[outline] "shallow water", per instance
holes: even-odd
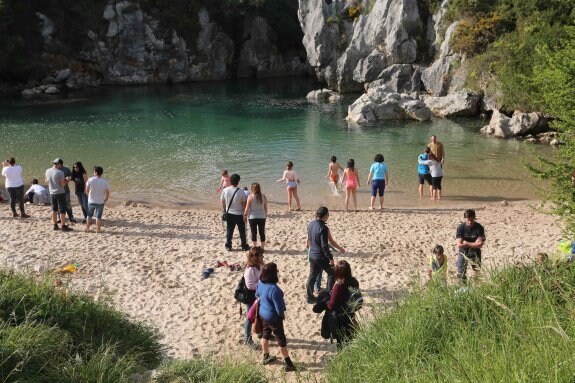
[[[349,105],[355,97],[347,97],[339,104],[313,104],[306,101],[305,94],[319,85],[304,79],[272,79],[149,87],[103,88],[70,94],[67,98],[47,102],[12,99],[0,100],[0,152],[6,157],[13,155],[24,168],[26,181],[36,177],[41,179],[52,158],[61,157],[69,167],[79,159],[88,169],[97,164],[105,168],[104,176],[110,180],[114,201],[131,200],[171,207],[184,206],[219,206],[216,191],[223,168],[241,174],[241,187],[257,181],[272,203],[285,207],[285,187],[274,182],[282,175],[286,161],[291,160],[302,182],[299,191],[304,208],[314,208],[321,204],[342,207],[344,198],[331,195],[326,176],[330,155],[336,155],[343,166],[348,158],[354,158],[363,187],[359,191],[359,207],[366,208],[369,198],[365,180],[375,154],[382,153],[390,170],[390,186],[386,191],[386,206],[410,207],[428,205],[430,201],[417,201],[417,157],[434,133],[444,144],[446,151],[444,198],[446,202],[467,204],[486,201],[531,199],[536,197],[521,160],[533,155],[528,149],[546,155],[552,149],[541,146],[532,147],[520,141],[485,138],[478,131],[487,122],[479,119],[437,120],[430,122],[381,122],[365,126],[349,126],[344,120]]]

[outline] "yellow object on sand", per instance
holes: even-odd
[[[80,265],[76,263],[72,263],[67,265],[60,270],[60,272],[64,273],[69,272],[67,273],[72,273],[76,272],[79,266]]]

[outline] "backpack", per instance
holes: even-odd
[[[250,293],[245,282],[245,279],[243,275],[242,276],[235,290],[234,295],[234,299],[240,303],[247,304],[249,303],[250,297]]]
[[[352,314],[358,311],[362,308],[364,301],[362,294],[359,288],[354,288],[350,286],[348,289],[350,293],[350,297],[347,304],[348,312]]]

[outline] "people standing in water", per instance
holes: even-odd
[[[337,186],[339,178],[339,171],[342,169],[340,165],[337,161],[337,160],[336,156],[332,156],[330,162],[328,166],[328,172],[326,176],[327,179],[329,180],[331,189],[333,194],[337,194]]]
[[[87,180],[86,184],[85,191],[88,196],[88,207],[85,232],[90,232],[92,222],[92,218],[96,213],[96,232],[100,234],[103,213],[105,204],[108,200],[110,195],[110,190],[108,181],[102,177],[103,173],[103,168],[99,166],[94,166],[94,175]]]
[[[295,371],[296,367],[290,359],[287,347],[287,340],[284,329],[284,324],[286,307],[284,298],[284,294],[277,284],[279,281],[277,265],[272,262],[263,265],[260,280],[257,285],[256,291],[256,295],[259,299],[259,316],[262,320],[263,327],[261,344],[263,353],[263,364],[266,365],[276,360],[276,356],[270,356],[269,349],[269,341],[272,335],[274,336],[278,345],[285,364],[284,368],[286,372]]]
[[[352,338],[355,325],[355,314],[349,307],[352,290],[359,290],[359,282],[352,276],[351,267],[348,262],[344,260],[339,260],[335,268],[335,283],[328,303],[327,308],[333,312],[335,323],[335,337],[339,348]]]
[[[219,193],[225,188],[229,186],[231,186],[231,182],[228,170],[225,169],[221,171],[221,177],[219,186],[217,189],[217,193]]]
[[[443,171],[441,163],[437,159],[433,153],[429,153],[428,160],[426,161],[419,160],[420,164],[429,166],[431,177],[431,182],[432,193],[431,200],[441,200],[441,192],[442,186],[441,186],[443,175]]]
[[[464,212],[465,221],[458,226],[456,232],[456,246],[458,250],[458,257],[456,262],[457,270],[457,276],[461,282],[466,282],[467,278],[466,275],[468,263],[470,262],[473,270],[479,272],[482,260],[481,255],[481,251],[486,239],[485,232],[483,226],[475,221],[476,215],[474,210],[469,209]]]
[[[389,180],[388,167],[384,162],[384,158],[382,154],[377,154],[374,159],[374,163],[371,165],[367,181],[367,185],[371,185],[371,197],[369,209],[373,211],[376,197],[379,193],[380,205],[380,210],[383,209],[385,188],[389,185]]]
[[[443,144],[439,141],[438,141],[436,136],[432,134],[431,138],[431,142],[427,145],[435,156],[438,162],[440,162],[442,166],[443,165],[445,161],[445,152]]]
[[[420,162],[419,161],[427,161],[431,152],[429,147],[426,147],[423,153],[418,156],[418,172],[419,192],[419,199],[423,199],[423,188],[426,181],[428,183],[429,187],[430,198],[433,198],[432,185],[432,177],[430,173],[430,169],[429,166]]]
[[[10,207],[12,211],[13,217],[27,218],[31,217],[25,212],[24,201],[24,195],[23,170],[21,166],[16,164],[14,157],[11,157],[7,160],[3,161],[2,166],[3,164],[2,175],[6,178],[5,183],[6,189],[10,197]],[[20,216],[16,210],[16,206],[17,202],[20,210]]]
[[[297,191],[298,185],[301,182],[296,173],[293,169],[293,165],[292,161],[288,161],[286,165],[286,169],[283,174],[282,178],[279,179],[275,182],[280,183],[284,181],[286,182],[287,193],[288,199],[288,211],[292,211],[292,199],[295,199],[297,204],[297,211],[301,210],[301,206]]]
[[[357,211],[357,197],[356,192],[358,187],[360,187],[360,182],[359,173],[355,166],[354,159],[349,159],[347,163],[346,168],[343,173],[342,181],[341,184],[343,188],[345,184],[345,210],[348,211],[350,194],[353,200],[354,211]]]
[[[436,245],[433,249],[432,254],[430,258],[429,268],[428,273],[430,280],[434,280],[443,283],[447,283],[447,272],[448,264],[447,259],[444,253],[444,248],[440,245]]]
[[[327,207],[320,207],[316,213],[316,219],[308,224],[308,235],[306,244],[306,248],[309,249],[309,258],[310,270],[306,287],[306,294],[307,302],[311,304],[316,303],[316,298],[313,293],[314,285],[321,270],[322,270],[328,275],[327,280],[327,290],[331,292],[334,282],[334,269],[333,271],[334,260],[329,246],[330,242],[341,254],[345,253],[345,249],[338,245],[330,236],[329,229],[326,224],[329,217],[329,212]]]
[[[251,193],[247,198],[246,206],[244,212],[244,216],[248,221],[250,226],[252,246],[257,246],[257,235],[259,231],[260,245],[262,249],[265,247],[266,238],[265,231],[265,227],[268,209],[267,206],[267,200],[266,196],[262,194],[260,184],[258,183],[252,183],[251,188]]]
[[[227,212],[226,229],[226,239],[225,246],[226,250],[231,251],[233,234],[236,226],[238,227],[241,243],[241,249],[246,252],[251,247],[247,244],[244,214],[247,199],[244,192],[238,186],[240,179],[240,175],[234,173],[230,176],[231,186],[224,188],[220,198],[222,210]]]
[[[88,179],[87,173],[82,163],[78,161],[73,164],[72,175],[72,179],[75,183],[75,193],[77,197],[78,202],[82,210],[84,219],[83,218],[83,223],[86,223],[88,208],[88,196],[85,192],[85,186]]]
[[[263,258],[264,256],[264,249],[261,247],[253,247],[248,251],[244,273],[245,284],[248,290],[248,300],[246,304],[246,313],[248,313],[256,298],[256,291],[257,285],[260,279],[261,271],[264,264]],[[246,317],[243,327],[244,331],[244,344],[253,349],[257,349],[257,345],[252,338],[252,322]]]

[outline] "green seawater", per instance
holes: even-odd
[[[424,123],[387,121],[363,126],[350,125],[344,120],[348,106],[358,95],[347,96],[339,104],[314,104],[306,101],[306,94],[319,86],[311,81],[296,78],[290,79],[252,80],[149,87],[107,87],[69,94],[63,98],[38,100],[0,99],[0,156],[14,156],[23,167],[27,184],[34,176],[42,181],[52,159],[60,156],[68,167],[81,160],[88,170],[95,165],[104,166],[104,175],[111,183],[113,202],[130,200],[168,207],[219,207],[217,189],[222,168],[241,175],[241,187],[258,181],[273,206],[286,207],[285,187],[274,182],[282,176],[286,161],[291,160],[301,180],[299,192],[304,208],[314,209],[321,204],[342,209],[343,197],[332,195],[326,177],[330,156],[335,155],[343,166],[348,158],[353,158],[360,173],[359,206],[368,207],[369,194],[365,182],[375,154],[382,153],[390,170],[390,185],[386,192],[386,207],[406,207],[429,206],[436,204],[427,200],[419,201],[417,193],[417,159],[433,133],[445,144],[446,155],[443,204],[476,205],[486,201],[535,199],[536,195],[530,179],[521,162],[536,154],[548,155],[552,149],[542,146],[531,146],[521,141],[486,138],[478,132],[487,121],[477,119],[457,120],[436,120]]]

